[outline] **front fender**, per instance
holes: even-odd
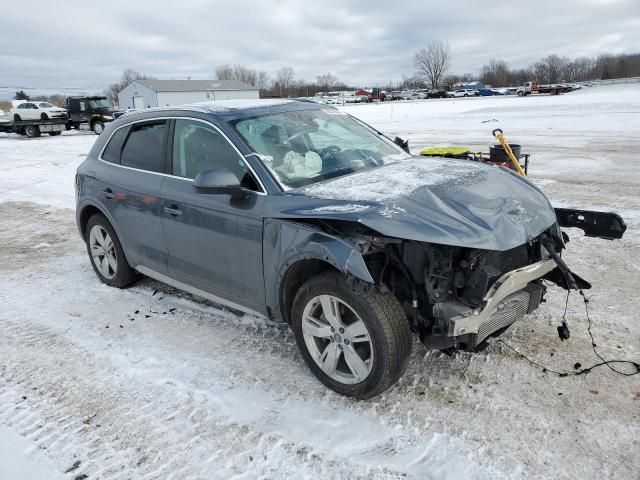
[[[297,262],[304,260],[319,260],[328,263],[341,272],[351,275],[373,285],[374,280],[365,263],[361,253],[356,247],[339,238],[308,225],[280,219],[265,219],[263,249],[266,302],[269,307],[279,313],[279,292],[284,277],[288,269]]]

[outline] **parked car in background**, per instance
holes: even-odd
[[[438,98],[446,98],[447,96],[448,90],[444,88],[440,88],[438,89],[433,89],[429,90],[427,94],[427,98],[431,99]]]
[[[407,369],[415,331],[429,348],[474,351],[541,304],[549,282],[570,288],[589,288],[589,284],[572,273],[559,256],[566,244],[557,219],[566,218],[570,227],[588,212],[580,211],[559,217],[542,191],[512,172],[477,162],[422,157],[419,161],[378,131],[338,110],[311,102],[243,100],[213,102],[149,110],[124,116],[108,125],[76,172],[76,221],[94,271],[102,283],[123,289],[141,274],[238,310],[289,323],[305,363],[317,378],[334,391],[355,398],[371,398],[393,385]]]
[[[43,120],[61,118],[66,118],[67,113],[66,109],[55,106],[47,102],[29,101],[13,101],[12,103],[13,107],[9,110],[14,120],[14,121],[29,120]]]
[[[457,89],[446,93],[447,98],[468,97],[479,96],[480,94],[477,90],[467,89]]]
[[[507,91],[507,88],[502,87],[498,88],[494,88],[496,87],[490,89],[493,93],[495,95],[505,95]]]
[[[494,94],[495,93],[491,90],[493,89],[485,88],[480,88],[476,90],[476,95],[477,97],[479,93],[479,96],[493,96]]]

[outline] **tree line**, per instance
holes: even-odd
[[[451,61],[450,46],[445,42],[436,40],[414,54],[414,65],[417,71],[413,77],[403,76],[402,87],[432,87],[451,86],[457,83],[481,80],[484,84],[496,87],[519,86],[528,81],[535,81],[542,84],[550,83],[590,81],[640,76],[640,53],[615,55],[606,53],[593,57],[584,56],[573,59],[555,54],[551,54],[523,68],[510,68],[508,62],[502,59],[494,58],[480,68],[479,76],[469,73],[460,75],[448,74]]]

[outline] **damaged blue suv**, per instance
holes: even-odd
[[[580,226],[589,235],[613,237],[619,233],[621,223],[601,213],[554,209],[543,193],[531,183],[507,170],[470,161],[414,157],[375,129],[338,110],[310,102],[267,100],[217,102],[150,110],[121,117],[107,125],[76,174],[77,222],[95,272],[102,282],[118,288],[126,287],[142,274],[191,293],[247,313],[290,323],[303,357],[313,373],[328,387],[347,396],[370,399],[398,381],[408,365],[414,334],[432,348],[475,350],[539,305],[545,293],[544,278],[564,288],[588,288],[588,283],[570,271],[559,256],[566,242],[559,226]]]

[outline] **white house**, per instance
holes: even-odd
[[[135,80],[122,90],[118,95],[118,99],[120,108],[130,108],[141,109],[162,106],[172,106],[204,101],[211,101],[235,99],[259,99],[259,88],[234,80]]]

